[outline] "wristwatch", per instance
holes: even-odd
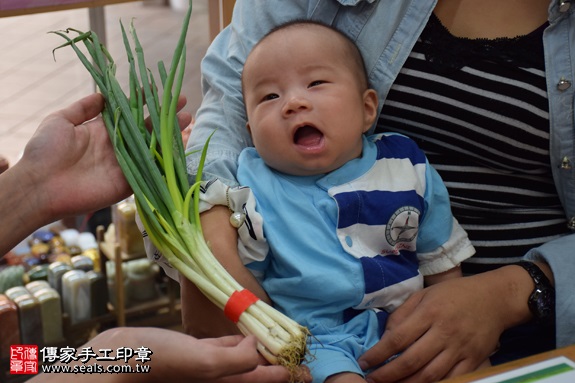
[[[535,287],[528,300],[528,306],[537,323],[544,324],[550,324],[554,322],[555,312],[555,290],[547,277],[539,267],[535,263],[526,261],[521,261],[515,264],[522,267],[529,273],[529,274],[533,280]]]

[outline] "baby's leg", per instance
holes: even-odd
[[[349,372],[342,372],[344,373],[339,373],[331,376],[326,379],[324,383],[366,383],[365,379],[361,376],[357,374]]]

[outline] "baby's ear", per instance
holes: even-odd
[[[363,93],[365,122],[364,127],[364,132],[368,131],[374,123],[377,116],[378,106],[378,99],[377,92],[373,89],[368,89]]]
[[[251,128],[249,122],[250,121],[246,122],[246,128],[250,134],[251,136]]]

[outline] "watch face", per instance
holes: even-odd
[[[532,311],[537,313],[538,320],[544,320],[553,317],[555,309],[554,304],[555,295],[551,288],[537,288],[533,293],[530,299],[530,306],[532,306]]]

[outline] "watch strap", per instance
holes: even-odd
[[[529,273],[529,274],[533,280],[536,287],[548,287],[553,288],[550,281],[545,274],[535,263],[527,261],[521,261],[515,264],[522,267]]]
[[[537,322],[542,323],[549,323],[555,314],[555,290],[549,279],[545,274],[535,263],[527,261],[520,261],[515,265],[520,266],[528,272],[534,283],[534,289],[529,298],[528,305],[530,310]]]

